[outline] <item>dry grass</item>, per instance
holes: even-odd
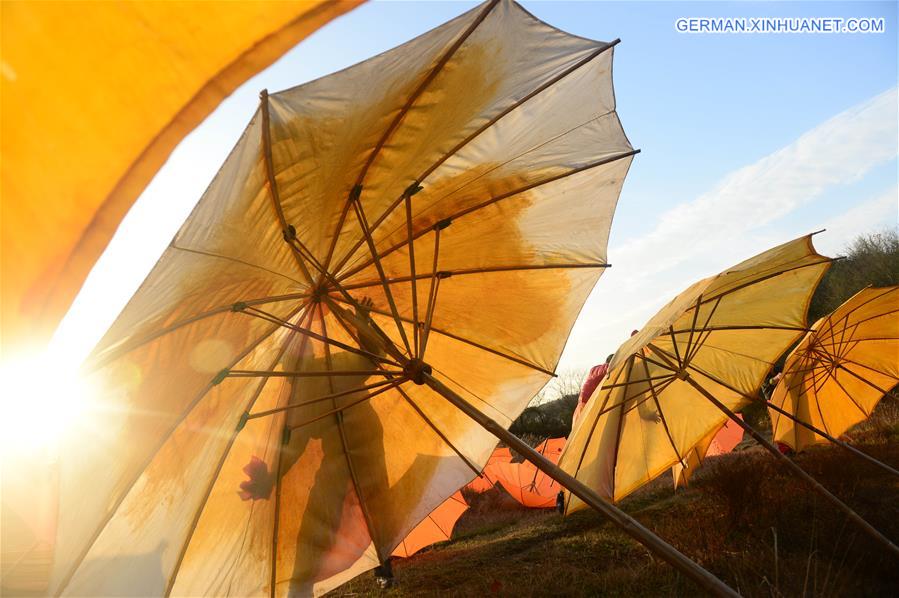
[[[664,476],[622,503],[622,507],[659,535],[747,596],[899,596],[899,564],[781,465],[756,446],[711,460],[694,476],[690,489],[672,493],[670,476]],[[528,511],[508,504],[499,490],[481,496],[458,524],[453,539],[395,564],[396,587],[379,591],[368,573],[335,591],[333,595],[444,596],[500,595],[513,596],[691,596],[697,594],[696,587],[592,511],[583,511],[566,518],[550,511]],[[899,479],[835,447],[818,447],[796,457],[797,462],[887,536],[899,542]],[[899,465],[899,401],[884,401],[873,418],[852,430],[852,437],[859,448],[894,466]]]

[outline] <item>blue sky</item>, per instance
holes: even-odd
[[[674,294],[697,279],[715,273],[774,244],[828,226],[829,232],[815,238],[820,251],[833,255],[854,235],[897,224],[897,3],[775,2],[523,2],[524,7],[546,22],[575,34],[601,40],[623,39],[616,49],[614,73],[619,114],[633,146],[641,148],[624,186],[610,239],[609,259],[613,266],[602,278],[583,311],[559,367],[579,370],[600,361]],[[201,194],[256,109],[259,89],[280,90],[343,68],[414,37],[472,7],[474,2],[370,2],[329,24],[242,87],[180,145],[129,214],[106,254],[102,257],[55,339],[70,356],[86,354],[141,282]],[[674,30],[678,17],[760,17],[884,17],[887,30],[878,34],[683,34]]]

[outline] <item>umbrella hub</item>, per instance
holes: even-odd
[[[432,370],[431,366],[424,362],[418,358],[414,358],[409,360],[404,364],[403,369],[404,374],[413,382],[418,385],[424,384],[424,374],[431,374]]]

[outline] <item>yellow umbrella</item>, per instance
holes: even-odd
[[[2,67],[0,93],[3,99],[0,148],[2,180],[2,249],[0,261],[3,355],[47,341],[125,213],[177,144],[231,92],[322,25],[358,4],[360,0],[264,0],[251,2],[206,1],[56,2],[3,1],[2,6]]]
[[[490,1],[389,52],[332,75],[270,96],[263,92],[261,106],[228,159],[153,271],[95,350],[89,363],[98,385],[106,386],[103,408],[63,449],[54,591],[63,594],[169,593],[175,595],[318,595],[383,562],[418,523],[481,470],[500,437],[514,450],[543,458],[504,429],[551,376],[577,313],[606,264],[608,228],[633,151],[618,121],[611,81],[612,44],[588,40],[553,29],[511,2]],[[725,594],[727,587],[598,497],[598,507],[703,584]]]
[[[873,536],[898,553],[897,548],[733,413],[753,400],[763,380],[780,356],[806,331],[806,314],[812,294],[831,261],[815,252],[809,235],[770,249],[717,275],[697,282],[673,299],[638,332],[619,348],[610,364],[609,373],[593,396],[560,461],[560,467],[604,496],[618,501],[678,463],[687,467],[687,455],[730,418],[845,512]],[[573,495],[567,502],[567,512],[583,508],[585,504]]]
[[[811,330],[789,356],[785,364],[783,374],[771,397],[771,403],[780,409],[770,409],[775,439],[799,451],[817,442],[827,442],[830,437],[838,437],[851,427],[869,416],[881,398],[899,382],[899,286],[879,288],[866,288],[856,294],[827,316],[817,321]],[[784,416],[782,411],[825,431],[828,436],[822,436]]]

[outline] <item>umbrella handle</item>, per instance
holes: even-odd
[[[617,525],[626,533],[691,579],[710,594],[716,596],[740,596],[736,592],[712,574],[681,553],[641,524],[569,474],[476,408],[454,391],[428,373],[423,373],[423,382],[489,432],[507,444],[551,478]]]

